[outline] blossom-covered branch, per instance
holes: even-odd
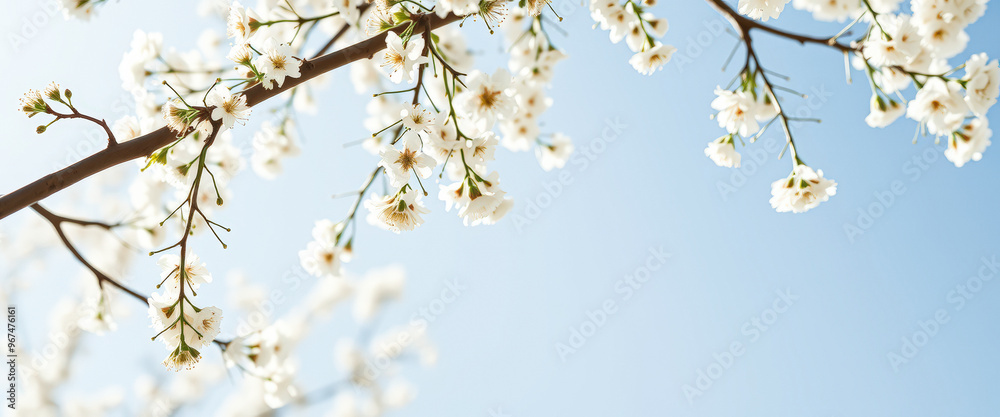
[[[0,196],[0,220],[24,208],[74,184],[79,181],[116,165],[135,159],[145,157],[176,140],[176,134],[164,127],[121,144],[101,151],[67,167],[39,179],[15,191]],[[252,107],[313,78],[358,60],[368,58],[385,47],[385,39],[388,33],[382,33],[326,55],[310,60],[303,66],[300,77],[292,79],[285,85],[272,89],[266,89],[260,85],[252,87],[244,93],[248,107]],[[459,16],[451,14],[443,17],[430,16],[429,24],[431,28],[437,28],[460,20]],[[424,28],[413,29],[419,34]]]

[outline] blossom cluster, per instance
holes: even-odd
[[[158,262],[163,280],[159,287],[165,290],[161,293],[152,293],[148,301],[150,318],[154,329],[158,331],[154,339],[159,339],[165,344],[170,353],[163,363],[170,370],[190,369],[198,363],[201,357],[200,349],[212,344],[221,329],[222,311],[216,307],[198,307],[192,302],[196,291],[201,285],[212,281],[212,277],[198,257],[189,251],[180,256],[169,254],[162,256]]]
[[[224,356],[227,366],[242,369],[246,377],[240,387],[223,405],[224,415],[250,415],[293,404],[304,394],[296,378],[300,368],[295,353],[295,348],[311,328],[319,327],[321,319],[329,318],[335,309],[352,301],[351,314],[358,325],[368,325],[385,305],[400,296],[405,282],[405,275],[401,268],[391,267],[372,270],[362,277],[355,277],[342,271],[316,271],[304,259],[303,264],[311,274],[321,277],[300,307],[271,323],[249,329],[226,345]],[[397,408],[409,402],[415,395],[413,388],[396,374],[396,359],[403,354],[416,353],[425,365],[433,364],[437,353],[426,337],[424,324],[411,322],[410,326],[390,328],[372,338],[362,333],[357,337],[341,337],[328,352],[341,376],[336,379],[355,389],[339,389],[335,395],[332,416],[351,416],[361,411],[370,412]],[[233,296],[250,308],[259,306],[264,293],[239,278],[231,282]],[[322,233],[328,230],[329,222],[318,222],[315,232]],[[369,348],[360,347],[358,343],[371,343]]]
[[[629,62],[635,70],[642,74],[651,75],[665,65],[677,50],[674,46],[663,44],[657,40],[665,35],[669,26],[666,18],[657,18],[645,9],[655,5],[655,0],[643,0],[639,3],[633,0],[626,0],[623,4],[618,0],[591,0],[589,5],[591,17],[602,30],[608,30],[611,43],[617,43],[624,39],[629,48],[635,53]]]
[[[918,123],[918,134],[947,138],[946,158],[958,167],[981,159],[993,136],[985,115],[1000,97],[1000,64],[983,53],[973,55],[960,65],[952,66],[948,60],[964,51],[969,39],[965,29],[984,13],[986,2],[982,0],[913,0],[909,2],[909,13],[900,12],[902,0],[843,0],[831,1],[795,0],[792,7],[812,12],[817,20],[841,21],[855,19],[832,42],[861,22],[868,23],[863,36],[846,48],[853,57],[853,67],[864,72],[872,91],[866,123],[875,129],[888,126],[904,115]],[[747,65],[741,75],[742,83],[734,90],[716,89],[717,97],[712,103],[719,125],[729,133],[709,144],[705,152],[717,165],[730,167],[739,166],[740,155],[736,152],[734,139],[749,138],[751,143],[772,123],[778,120],[783,124],[793,158],[793,173],[773,183],[771,205],[778,211],[803,212],[828,199],[836,190],[836,183],[824,178],[822,171],[809,168],[798,154],[788,128],[788,118],[782,113],[764,72],[752,51],[748,51]],[[739,13],[760,21],[778,17],[788,0],[739,0]],[[759,88],[758,75],[764,80],[765,88]]]

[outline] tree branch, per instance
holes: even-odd
[[[78,261],[94,274],[98,281],[99,286],[102,290],[105,283],[109,284],[140,300],[147,304],[147,297],[144,296],[111,278],[88,262],[69,240],[64,231],[62,225],[64,223],[69,223],[84,226],[96,226],[109,230],[117,226],[112,224],[74,219],[56,215],[36,203],[31,205],[31,208],[39,214],[52,225],[62,242]]]
[[[728,19],[734,28],[738,30],[742,38],[749,44],[749,37],[744,35],[748,35],[751,30],[756,29],[781,37],[798,42],[803,45],[809,43],[828,46],[843,52],[852,52],[858,49],[850,45],[838,42],[837,36],[825,38],[808,36],[789,32],[766,25],[742,15],[732,8],[723,0],[706,0],[709,4]]]
[[[41,178],[15,191],[0,197],[0,220],[84,179],[119,164],[148,155],[160,148],[169,144],[176,139],[176,135],[165,127],[153,132],[98,152],[70,166]],[[259,84],[244,91],[248,106],[252,107],[322,74],[364,58],[370,58],[377,52],[385,48],[386,32],[377,35],[350,46],[315,59],[303,62],[300,78],[287,78],[281,87],[266,90]],[[435,15],[428,15],[430,29],[436,29],[459,20],[460,16],[450,14],[442,18]],[[425,28],[418,25],[413,32],[421,34]],[[393,30],[400,33],[405,27],[400,27]]]
[[[35,202],[30,207],[40,215],[52,225],[62,242],[78,261],[94,274],[97,280],[100,289],[104,290],[104,284],[109,284],[117,288],[148,306],[148,297],[141,294],[136,291],[129,288],[99,270],[88,261],[82,255],[70,241],[64,231],[62,225],[64,223],[69,223],[84,226],[94,226],[103,228],[109,230],[120,225],[93,221],[87,221],[56,215]],[[212,341],[224,351],[230,342],[217,339]]]

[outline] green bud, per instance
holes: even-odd
[[[45,125],[41,125],[36,128],[36,132],[37,134],[41,134],[45,132],[46,131],[46,127]]]
[[[64,92],[64,93],[68,100],[69,99],[72,97],[72,93],[71,90],[67,89]]]

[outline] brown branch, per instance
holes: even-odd
[[[104,290],[104,284],[109,284],[115,287],[136,299],[142,302],[148,306],[148,297],[145,296],[125,286],[96,268],[83,256],[69,240],[62,226],[63,223],[77,224],[83,226],[95,226],[110,230],[121,224],[111,224],[93,221],[87,221],[56,215],[35,202],[30,207],[40,215],[53,226],[60,239],[67,248],[80,263],[93,273],[98,281],[99,289]],[[213,342],[224,350],[230,342],[214,339]]]
[[[333,35],[329,41],[316,53],[313,59],[317,58],[326,53],[334,44],[340,38],[351,28],[351,25],[345,21],[344,25],[341,28],[337,33]],[[363,14],[372,4],[367,2],[362,4],[358,8],[359,16]]]
[[[176,135],[165,127],[153,132],[98,152],[70,166],[41,178],[15,191],[0,197],[0,220],[84,179],[109,168],[133,159],[144,157],[176,140]],[[261,85],[257,85],[245,91],[248,106],[254,106],[320,75],[358,60],[371,57],[377,52],[385,48],[386,33],[382,33],[358,43],[307,62],[303,64],[300,78],[286,78],[282,86],[268,90]],[[429,28],[436,29],[459,20],[460,16],[450,14],[442,18],[435,15],[429,15]],[[424,27],[414,27],[414,33],[423,33]],[[393,30],[400,33],[405,27],[400,27]]]
[[[81,113],[71,106],[72,113],[65,114],[56,112],[50,109],[46,113],[54,115],[59,119],[73,119],[75,118],[88,120],[102,127],[108,136],[108,145],[109,147],[117,145],[118,143],[108,124],[105,120],[89,116]]]
[[[732,25],[749,44],[748,37],[749,32],[754,29],[758,29],[764,32],[798,42],[803,45],[808,43],[822,45],[834,48],[843,52],[851,52],[859,50],[851,45],[839,43],[836,36],[826,38],[803,35],[790,32],[766,25],[742,15],[732,8],[723,0],[706,0],[709,4],[728,19]]]
[[[52,225],[62,242],[78,261],[94,274],[98,281],[99,288],[103,289],[105,283],[109,284],[142,301],[148,304],[147,297],[144,296],[118,282],[99,270],[86,260],[82,255],[69,240],[64,231],[62,224],[67,223],[75,224],[83,226],[96,226],[109,230],[117,226],[110,224],[98,222],[81,220],[60,216],[53,213],[36,203],[31,205],[31,208],[39,214]]]
[[[805,44],[816,44],[831,47],[844,53],[855,52],[860,49],[854,46],[840,43],[837,36],[825,38],[808,36],[789,32],[769,26],[739,14],[723,0],[706,0],[709,4],[728,19],[732,26],[738,33],[747,50],[745,63],[742,71],[745,76],[754,77],[759,73],[766,93],[773,102],[787,140],[787,144],[793,161],[793,165],[801,163],[792,136],[788,118],[775,93],[773,84],[769,80],[753,45],[751,31],[757,29],[770,34]],[[751,61],[756,66],[756,70],[750,71]]]

